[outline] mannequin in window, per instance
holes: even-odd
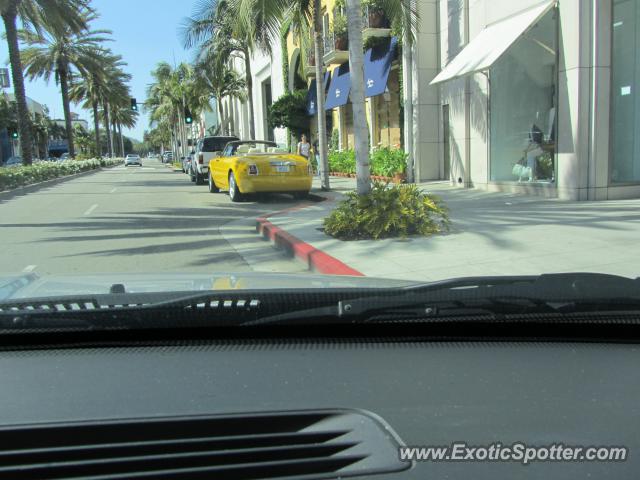
[[[528,181],[531,182],[536,178],[536,158],[544,153],[541,147],[543,140],[543,133],[537,125],[533,124],[529,133],[529,144],[525,150],[526,162],[526,169],[523,176],[528,176]],[[519,181],[523,181],[521,176]]]

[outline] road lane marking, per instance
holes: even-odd
[[[117,191],[117,187],[115,187],[108,193],[115,193]]]
[[[28,273],[32,272],[36,269],[36,265],[28,265],[23,269],[23,273]]]
[[[90,215],[98,206],[97,204],[94,204],[85,211],[84,214],[86,216]]]

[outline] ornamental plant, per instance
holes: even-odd
[[[91,159],[89,160],[70,160],[59,162],[39,162],[29,165],[10,167],[0,167],[0,191],[8,190],[64,176],[72,175],[85,171],[116,165],[122,163],[123,159]]]
[[[365,195],[359,195],[355,192],[350,192],[345,200],[339,203],[335,210],[323,220],[325,233],[339,239],[344,240],[378,239],[396,237],[402,238],[413,235],[429,236],[434,234],[448,231],[450,223],[447,208],[439,197],[424,193],[415,185],[393,185],[374,182],[371,192]]]

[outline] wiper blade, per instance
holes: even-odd
[[[385,315],[395,319],[421,319],[454,317],[486,316],[497,319],[509,314],[548,313],[573,313],[579,310],[591,312],[602,310],[640,310],[640,280],[612,275],[588,273],[570,273],[566,274],[547,274],[536,276],[467,277],[416,285],[378,295],[341,300],[335,304],[319,308],[294,311],[255,320],[251,324],[283,323],[322,318],[324,323],[366,322],[375,317],[381,318]]]

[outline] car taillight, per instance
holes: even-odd
[[[199,164],[203,164],[204,162],[203,154],[201,152],[198,156],[198,162]]]
[[[258,169],[257,165],[253,164],[252,164],[248,166],[248,174],[251,175],[258,175]]]

